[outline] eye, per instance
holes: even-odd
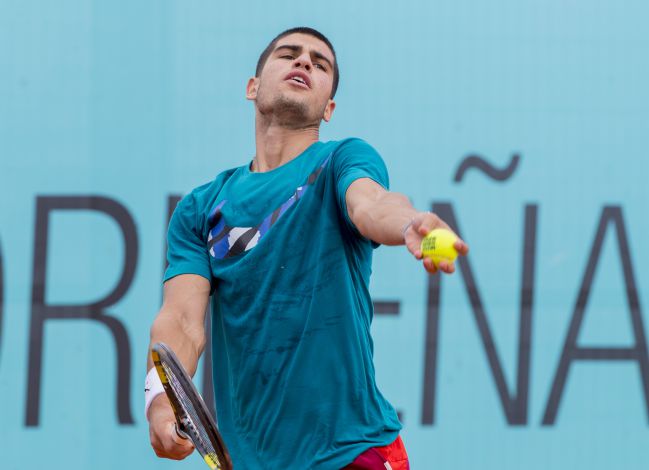
[[[315,63],[314,66],[324,71],[326,71],[327,70],[325,66],[323,64],[319,63]]]
[[[283,55],[279,57],[283,59],[288,59],[292,60],[295,58],[291,55]]]

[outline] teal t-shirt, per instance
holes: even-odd
[[[247,165],[220,173],[214,181],[197,188],[181,200],[172,217],[168,235],[168,267],[164,280],[186,273],[202,275],[213,283],[212,318],[213,375],[218,423],[237,470],[340,469],[368,448],[392,443],[401,427],[393,408],[376,388],[370,327],[373,310],[368,288],[374,243],[361,235],[348,217],[345,199],[346,188],[358,178],[370,178],[388,189],[388,174],[382,159],[370,145],[358,138],[340,141],[317,142],[289,162],[267,173],[251,173]]]

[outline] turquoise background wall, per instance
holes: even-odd
[[[203,468],[196,454],[181,463],[157,460],[149,446],[142,392],[149,327],[159,307],[165,232],[170,201],[227,168],[245,163],[254,153],[252,105],[244,99],[244,88],[262,49],[276,33],[296,25],[311,25],[328,35],[337,49],[342,76],[333,121],[322,128],[323,140],[360,136],[376,146],[388,165],[393,190],[406,193],[420,210],[434,208],[452,219],[473,251],[453,277],[429,278],[401,247],[377,249],[371,290],[378,306],[373,327],[378,383],[400,412],[413,469],[645,469],[649,463],[649,361],[646,341],[649,297],[649,160],[646,153],[649,140],[649,4],[642,1],[388,1],[270,2],[178,1],[0,0],[0,467],[4,469],[160,469]],[[489,164],[486,173],[474,163]]]

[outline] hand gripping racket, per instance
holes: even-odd
[[[213,470],[232,470],[233,466],[225,444],[219,433],[215,422],[189,376],[172,350],[165,343],[156,343],[153,347],[151,352],[153,361],[177,420],[177,431],[179,436],[190,439],[209,467]]]

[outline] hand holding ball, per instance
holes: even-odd
[[[458,254],[454,246],[455,243],[458,239],[456,235],[451,231],[446,229],[434,229],[422,239],[421,246],[422,255],[431,259],[435,267],[439,267],[439,262],[444,261],[451,263],[455,260]]]

